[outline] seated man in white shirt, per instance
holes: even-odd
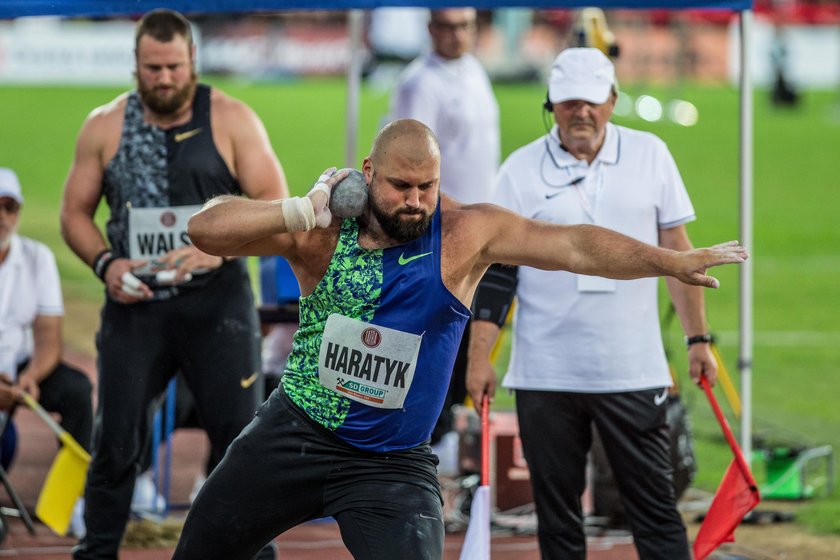
[[[90,449],[93,420],[92,411],[92,384],[85,374],[61,362],[63,302],[58,272],[54,256],[44,244],[16,234],[23,202],[20,185],[16,174],[8,168],[0,168],[0,382],[0,411],[8,411],[21,402],[24,391],[33,396],[46,410],[60,414],[62,427],[86,450]]]

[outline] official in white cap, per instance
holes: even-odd
[[[560,103],[571,100],[581,100],[594,104],[602,104],[607,102],[611,93],[615,93],[616,82],[614,65],[600,50],[592,48],[572,48],[561,52],[556,58],[553,64],[549,80],[549,99],[552,104]]]
[[[0,199],[9,199],[20,205],[22,205],[24,201],[21,191],[21,187],[17,175],[10,169],[0,167]]]
[[[8,168],[0,167],[0,264],[3,263],[8,253],[11,242],[16,233],[18,224],[20,208],[24,201],[19,181],[15,172]]]
[[[640,560],[689,560],[690,554],[684,525],[676,507],[675,472],[685,480],[693,475],[682,465],[671,465],[666,413],[671,406],[682,406],[669,394],[672,382],[662,344],[657,305],[657,281],[644,279],[620,281],[569,272],[510,267],[491,270],[477,290],[467,386],[473,401],[480,404],[483,394],[495,395],[496,379],[489,357],[513,295],[519,298],[514,321],[513,348],[503,386],[515,390],[520,434],[531,477],[539,523],[539,542],[543,558],[585,559],[586,548],[581,497],[585,489],[586,458],[592,443],[592,426],[596,426],[622,497]],[[554,117],[554,125],[546,135],[515,151],[499,169],[495,202],[524,216],[560,224],[595,224],[668,249],[683,250],[692,247],[684,226],[696,216],[675,162],[664,142],[654,135],[610,123],[617,95],[614,64],[601,51],[591,48],[570,48],[560,53],[552,65],[544,107]],[[697,382],[703,374],[713,383],[717,373],[706,323],[702,290],[667,280],[670,295],[686,334],[691,378]]]

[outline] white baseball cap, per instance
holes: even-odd
[[[24,200],[21,191],[21,187],[17,176],[12,169],[0,167],[0,197],[9,197],[15,200],[20,204],[23,204]]]
[[[614,65],[603,52],[595,48],[569,48],[564,50],[558,55],[553,63],[548,84],[548,94],[550,103],[559,103],[570,100],[582,100],[597,104],[605,103],[609,98],[610,93],[616,82]]]

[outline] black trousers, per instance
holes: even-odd
[[[64,363],[60,362],[52,372],[39,385],[40,394],[39,403],[46,411],[60,414],[60,424],[86,451],[90,451],[93,423],[92,392],[92,384],[84,373]],[[27,366],[27,362],[18,366],[18,374]]]
[[[591,426],[597,426],[627,514],[640,560],[691,560],[686,531],[676,505],[666,419],[665,388],[621,393],[580,393],[516,390],[516,402],[520,434],[529,469],[538,518],[538,538],[542,557],[546,559],[585,560],[586,544],[581,500],[586,484],[586,460],[592,440]]]
[[[125,305],[108,300],[103,307],[100,331],[97,335],[99,381],[93,452],[85,489],[87,534],[74,550],[75,560],[112,560],[116,558],[129,515],[133,489],[149,445],[153,411],[150,405],[161,395],[175,372],[181,372],[195,399],[200,418],[210,440],[212,465],[218,463],[230,443],[249,422],[262,399],[259,358],[260,336],[255,308],[246,272],[236,267],[224,267],[220,278],[201,288],[168,300]]]
[[[344,543],[354,558],[369,560],[417,559],[438,560],[443,556],[444,527],[441,496],[436,470],[436,460],[428,445],[389,453],[371,453],[354,448],[315,423],[286,396],[281,386],[264,403],[254,420],[233,443],[223,460],[206,481],[191,508],[174,555],[173,560],[245,560],[253,556],[262,545],[290,528],[310,520],[331,516],[337,520]]]

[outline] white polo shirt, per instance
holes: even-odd
[[[0,370],[14,375],[17,365],[29,359],[33,350],[32,324],[38,315],[62,316],[64,312],[59,276],[54,256],[47,246],[37,241],[14,234],[11,241],[10,250],[4,262],[0,264]]]
[[[502,385],[511,388],[581,392],[618,392],[672,385],[662,344],[657,303],[657,278],[619,281],[579,275],[562,271],[546,271],[520,266],[511,361]],[[604,145],[591,164],[576,159],[560,147],[556,125],[551,133],[515,151],[499,169],[495,202],[527,217],[562,224],[593,224],[609,228],[653,245],[658,245],[658,231],[694,220],[694,210],[675,163],[664,142],[652,134],[608,124]]]
[[[499,109],[487,74],[474,55],[466,54],[456,60],[446,60],[430,52],[414,60],[401,74],[391,100],[390,119],[413,118],[425,123],[436,135],[442,149],[440,191],[464,203],[489,202],[493,200],[493,191],[500,158]]]

